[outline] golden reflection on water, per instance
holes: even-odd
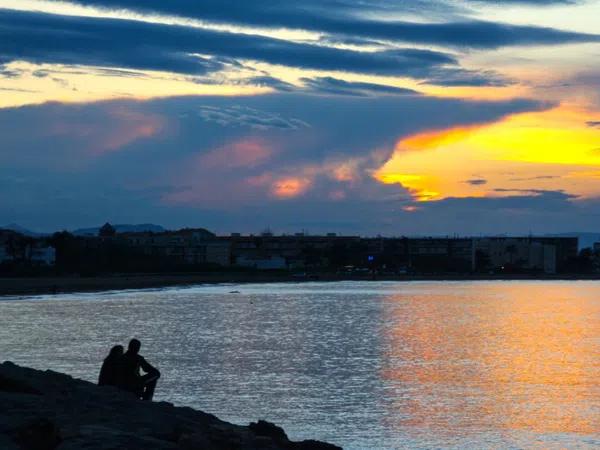
[[[386,420],[397,422],[389,425],[456,434],[456,429],[486,430],[491,429],[518,430],[539,433],[564,432],[590,434],[600,432],[600,421],[598,381],[600,377],[600,292],[583,283],[554,283],[551,290],[538,282],[522,283],[477,283],[450,287],[443,296],[438,292],[418,292],[410,299],[405,291],[384,301],[387,324],[382,331],[384,362],[381,375],[391,389]]]

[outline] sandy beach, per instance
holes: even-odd
[[[564,274],[560,275],[498,275],[476,274],[408,275],[376,275],[353,275],[326,273],[307,277],[294,276],[288,273],[220,273],[165,274],[126,274],[89,277],[68,276],[40,277],[12,277],[0,278],[0,296],[16,296],[39,295],[79,292],[94,292],[114,290],[158,288],[165,287],[220,283],[257,283],[280,282],[332,281],[358,280],[369,281],[470,281],[497,280],[595,280],[600,279],[599,275]]]
[[[230,274],[220,273],[204,274],[140,274],[112,275],[89,277],[68,276],[62,277],[26,277],[0,278],[0,296],[31,295],[77,292],[91,292],[113,290],[154,288],[172,286],[180,286],[210,283],[245,282],[258,282],[291,281],[291,276],[279,276],[271,274],[264,275],[258,274]]]

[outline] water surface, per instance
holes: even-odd
[[[137,336],[143,343],[142,352],[163,373],[156,399],[196,407],[242,425],[261,417],[283,426],[292,439],[317,438],[353,448],[591,448],[600,446],[600,282],[528,282],[363,282],[225,285],[4,299],[0,304],[0,359],[40,368],[49,368],[94,381],[103,357],[111,346]]]

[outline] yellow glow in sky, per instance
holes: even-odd
[[[105,68],[68,66],[52,64],[43,64],[39,65],[22,62],[7,64],[8,69],[21,71],[22,75],[17,78],[0,79],[0,108],[42,103],[47,101],[70,102],[86,102],[118,98],[150,99],[148,98],[187,95],[219,95],[223,96],[252,95],[270,92],[270,88],[237,84],[227,80],[222,84],[204,84],[195,82],[191,78],[174,74],[150,71],[130,71],[133,76],[120,76],[118,70],[113,73]],[[40,77],[33,74],[46,71],[48,76]]]
[[[561,190],[582,197],[600,196],[600,129],[588,126],[586,122],[596,120],[600,114],[560,107],[545,112],[518,114],[496,123],[477,127],[467,127],[425,132],[400,140],[391,159],[375,173],[375,178],[386,184],[398,183],[410,190],[417,201],[428,201],[451,197],[469,197],[514,195],[529,190]]]

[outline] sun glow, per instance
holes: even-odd
[[[387,184],[400,184],[411,192],[417,201],[428,201],[451,197],[513,196],[516,192],[540,190],[561,190],[582,197],[594,197],[600,195],[600,181],[596,167],[600,168],[600,129],[588,125],[600,114],[559,107],[548,111],[513,115],[496,123],[480,126],[428,131],[402,139],[397,143],[393,157],[375,173],[376,179]]]

